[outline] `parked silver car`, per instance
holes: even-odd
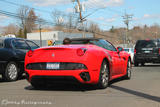
[[[130,54],[132,63],[134,63],[134,49],[132,48],[124,48],[124,51],[128,52]]]

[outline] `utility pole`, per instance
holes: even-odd
[[[80,7],[82,7],[79,0],[77,0],[78,6],[80,11],[79,12],[80,22],[83,28],[83,36],[81,37],[85,38],[85,29],[83,21],[84,21],[82,17],[82,8]]]
[[[72,0],[72,2],[77,2],[77,7],[75,7],[77,13],[79,13],[80,22],[82,27],[83,27],[83,38],[85,38],[85,30],[84,23],[82,22],[86,21],[85,18],[82,17],[82,13],[83,9],[82,10],[83,7],[79,0]]]
[[[42,28],[41,25],[42,27],[42,22],[43,20],[41,18],[37,21],[39,21],[39,26],[40,38],[40,47],[42,47],[42,39],[41,32]]]
[[[83,22],[82,13],[81,5],[79,0],[77,0],[79,11],[80,21]]]
[[[124,22],[127,28],[124,42],[126,42],[123,44],[126,44],[129,39],[128,35],[129,36],[128,34],[129,30],[129,23],[132,19],[133,15],[129,14],[128,14],[125,12],[124,16],[122,16],[124,20]]]
[[[40,34],[40,47],[42,47],[42,40],[41,31],[42,29],[40,24],[39,28]]]

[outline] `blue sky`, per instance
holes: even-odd
[[[130,23],[130,29],[134,26],[142,26],[146,24],[149,26],[155,24],[155,23],[160,24],[160,8],[159,3],[160,5],[160,0],[80,0],[80,2],[84,4],[87,11],[83,12],[83,16],[85,16],[90,13],[94,11],[96,9],[100,9],[86,19],[89,21],[93,21],[97,23],[102,29],[107,30],[111,28],[112,26],[119,27],[125,27],[122,16],[124,15],[125,11],[129,14],[133,15],[132,21]],[[46,20],[53,21],[51,16],[51,12],[55,9],[63,11],[67,13],[73,12],[73,8],[76,4],[77,3],[72,3],[71,0],[0,0],[0,10],[6,11],[9,12],[16,13],[18,8],[22,5],[26,5],[41,10],[39,11],[36,10],[36,15],[40,16]],[[0,26],[5,26],[9,24],[10,23],[15,23],[15,25],[18,21],[17,20],[4,15],[0,14]],[[19,5],[12,5],[14,4],[8,3],[8,1],[14,3]],[[48,12],[43,12],[46,11]]]

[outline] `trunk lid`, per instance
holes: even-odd
[[[66,61],[66,62],[70,61],[74,61],[76,59],[80,57],[77,54],[77,49],[82,48],[86,48],[85,45],[61,45],[59,46],[48,47],[40,48],[34,51],[33,57],[35,58],[35,63],[36,61],[43,62],[62,62]]]

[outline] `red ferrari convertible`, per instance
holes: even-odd
[[[34,50],[35,51],[31,50],[26,54],[25,61],[25,69],[27,77],[27,79],[31,84],[33,87],[38,88],[43,87],[48,83],[53,83],[72,82],[72,83],[76,82],[87,84],[95,84],[100,88],[106,88],[108,85],[109,81],[123,76],[130,80],[131,76],[131,58],[129,54],[124,51],[123,52],[123,48],[115,48],[112,44],[107,41],[102,39],[88,38],[80,38],[78,39],[71,39],[71,43],[68,45],[62,45],[49,47],[45,47]]]

